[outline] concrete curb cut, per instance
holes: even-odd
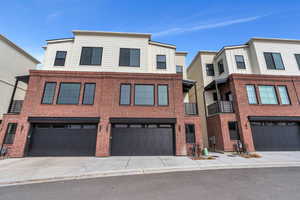
[[[152,174],[165,173],[174,172],[197,171],[209,170],[230,169],[256,168],[261,168],[284,167],[300,167],[300,162],[272,162],[270,163],[261,163],[251,164],[245,163],[236,165],[228,164],[224,164],[200,166],[177,167],[159,168],[132,169],[118,170],[112,170],[108,171],[91,173],[87,173],[83,175],[73,176],[67,176],[55,177],[39,179],[31,179],[19,181],[9,182],[0,182],[0,187],[14,186],[21,185],[40,183],[54,182],[61,181],[76,180],[96,178],[107,177],[122,176],[135,175]]]

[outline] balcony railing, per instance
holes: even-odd
[[[184,103],[185,110],[185,114],[188,115],[198,115],[197,104],[195,103]]]
[[[208,114],[209,115],[211,115],[219,113],[232,113],[234,112],[233,105],[231,101],[219,101],[214,103],[213,103],[207,106]]]
[[[17,114],[21,112],[22,107],[23,103],[23,100],[13,100],[12,104],[9,110],[9,113],[13,113]]]

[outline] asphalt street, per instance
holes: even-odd
[[[173,200],[182,199],[186,200],[191,199],[212,200],[216,199],[229,200],[275,200],[279,199],[286,200],[293,200],[300,199],[300,168],[268,168],[217,170],[200,171],[143,175],[137,175],[100,178],[59,182],[45,183],[3,187],[0,188],[0,200],[56,200],[60,199],[67,200],[99,200],[103,199],[116,200]]]

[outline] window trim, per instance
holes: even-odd
[[[266,65],[267,70],[285,70],[285,64],[284,63],[280,52],[263,52],[264,57]],[[283,65],[283,69],[277,68],[276,67],[275,61],[273,55],[274,54],[279,54],[281,59],[281,61]],[[272,58],[274,65],[275,68],[274,69],[268,68],[267,60],[266,59],[265,54],[267,54],[268,53],[272,55]]]
[[[285,85],[277,85],[276,88],[277,91],[278,89],[277,94],[278,92],[278,97],[277,97],[279,101],[277,101],[281,104],[279,105],[288,106],[292,105],[291,99],[290,96],[288,89],[289,88]],[[287,95],[288,101],[289,99],[289,104],[283,104],[282,101],[281,95],[279,89],[279,87],[285,87]]]
[[[224,63],[223,59],[221,59],[217,62],[218,68],[218,75],[220,75],[224,73],[225,71],[224,67]],[[223,70],[221,73],[220,69],[219,64],[222,63],[222,70]]]
[[[82,85],[81,82],[60,82],[59,87],[58,93],[57,95],[56,104],[59,105],[80,105],[81,89],[82,86],[80,85]],[[61,85],[63,84],[80,84],[79,92],[78,103],[74,104],[64,103],[58,103],[60,91],[61,89]]]
[[[256,85],[252,84],[246,84],[245,87],[247,99],[249,105],[256,105],[260,104],[260,100],[259,102],[260,96],[258,98],[258,95]],[[249,100],[247,88],[247,86],[253,86],[254,88],[254,92],[256,100],[256,103],[250,103]]]
[[[95,100],[96,88],[96,83],[90,82],[85,82],[83,85],[83,89],[82,100],[81,104],[84,105],[94,105]],[[88,104],[84,103],[84,101],[86,86],[87,84],[91,84],[95,85],[94,89],[93,98],[93,103],[92,104]],[[81,87],[80,90],[81,92]],[[80,100],[80,95],[79,98]]]
[[[299,71],[300,69],[300,53],[296,53],[294,54],[296,61],[296,62],[298,66]],[[298,62],[297,56],[299,56],[299,60]]]
[[[276,105],[274,106],[278,105],[281,105],[278,97],[277,89],[276,85],[268,85],[260,84],[258,85],[257,86],[258,91],[260,102],[258,102],[262,105],[272,106]],[[262,102],[260,93],[259,88],[261,86],[269,86],[274,88],[274,90],[277,102],[276,104],[263,104]]]
[[[9,122],[6,127],[5,134],[3,142],[3,144],[8,145],[13,145],[15,140],[15,136],[18,128],[18,123],[14,122]],[[8,129],[10,124],[15,124],[16,126],[12,142],[11,143],[7,143],[6,141],[8,136]]]
[[[133,98],[134,102],[134,106],[155,106],[156,104],[155,105],[156,101],[156,97],[155,92],[156,94],[155,90],[156,90],[155,84],[150,84],[136,83],[138,84],[134,84],[134,100]],[[136,94],[136,86],[138,85],[148,85],[153,86],[153,104],[149,105],[151,104],[136,104],[135,98]]]
[[[206,63],[205,66],[206,72],[206,76],[214,77],[215,75],[214,64],[212,63]],[[208,67],[208,65],[212,65],[212,73],[213,71],[212,75],[209,75],[208,71],[209,72],[207,65]]]
[[[141,66],[141,49],[139,48],[130,48],[120,47],[119,50],[119,67],[133,67],[140,68]],[[124,65],[121,65],[121,58],[120,60],[121,56],[121,49],[137,50],[139,50],[139,64],[138,66],[130,65],[130,62],[128,66]],[[130,57],[130,52],[129,55]]]
[[[80,57],[79,66],[102,66],[103,49],[103,47],[88,46],[82,46],[81,48],[81,52]],[[100,64],[82,64],[82,54],[83,48],[101,48],[102,50],[100,60]],[[92,57],[91,58],[92,60]]]
[[[246,69],[246,65],[244,57],[244,55],[235,55],[235,62],[238,70],[239,69],[243,69],[241,70]],[[237,61],[237,57],[242,57],[243,61],[244,62],[239,62]],[[243,63],[243,68],[240,68],[238,64],[239,63]]]
[[[44,84],[44,89],[42,94],[41,103],[42,104],[46,105],[50,105],[54,104],[54,100],[56,95],[57,86],[57,82],[53,82],[51,81],[47,82],[47,80]],[[46,85],[49,83],[55,83],[55,87],[53,96],[51,102],[53,103],[43,103],[45,93],[46,87]]]
[[[196,128],[195,124],[191,123],[187,123],[187,125],[186,123],[184,129],[185,127],[185,133],[186,141],[185,139],[186,144],[196,144]],[[193,137],[194,141],[192,142],[187,141],[187,131],[186,133],[187,126],[188,126],[191,125],[194,127],[194,131],[193,135],[195,135]]]
[[[132,98],[132,84],[130,83],[121,83],[119,89],[119,105],[122,106],[131,106],[132,101],[131,96]],[[122,85],[129,85],[130,87],[130,91],[129,98],[130,96],[129,100],[129,104],[121,104],[121,93]]]
[[[158,84],[157,87],[157,105],[161,107],[168,107],[169,105],[169,85],[167,84]],[[159,102],[159,86],[166,86],[167,88],[167,104],[165,105],[160,105]]]
[[[167,70],[167,56],[164,54],[157,54],[156,57],[156,69],[161,70]],[[158,60],[158,56],[164,56],[165,58],[165,62],[159,62]],[[160,68],[158,67],[158,63],[165,63],[165,68]]]
[[[64,67],[65,65],[66,60],[67,56],[67,51],[65,50],[57,50],[56,52],[54,61],[53,66],[56,67]],[[55,64],[56,62],[58,52],[65,52],[64,64],[62,65],[57,65]]]

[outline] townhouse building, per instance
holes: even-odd
[[[37,69],[31,70],[29,76],[23,77],[21,81],[29,86],[21,108],[18,113],[5,113],[0,131],[0,141],[10,157],[37,156],[136,156],[159,155],[186,155],[194,144],[202,145],[200,122],[196,102],[189,102],[188,93],[192,91],[196,92],[195,81],[185,79],[185,52],[177,52],[174,45],[151,41],[151,34],[90,31],[73,31],[74,37],[61,39],[47,40],[43,65]]]
[[[204,144],[212,149],[223,151],[234,151],[237,145],[237,141],[241,141],[245,150],[250,151],[273,151],[300,150],[300,107],[299,103],[300,89],[300,40],[261,38],[253,38],[243,45],[227,46],[218,51],[199,51],[188,68],[188,78],[192,79],[197,81],[198,101],[200,116],[206,116],[201,119],[201,125]],[[190,99],[195,100],[194,94],[190,94]]]

